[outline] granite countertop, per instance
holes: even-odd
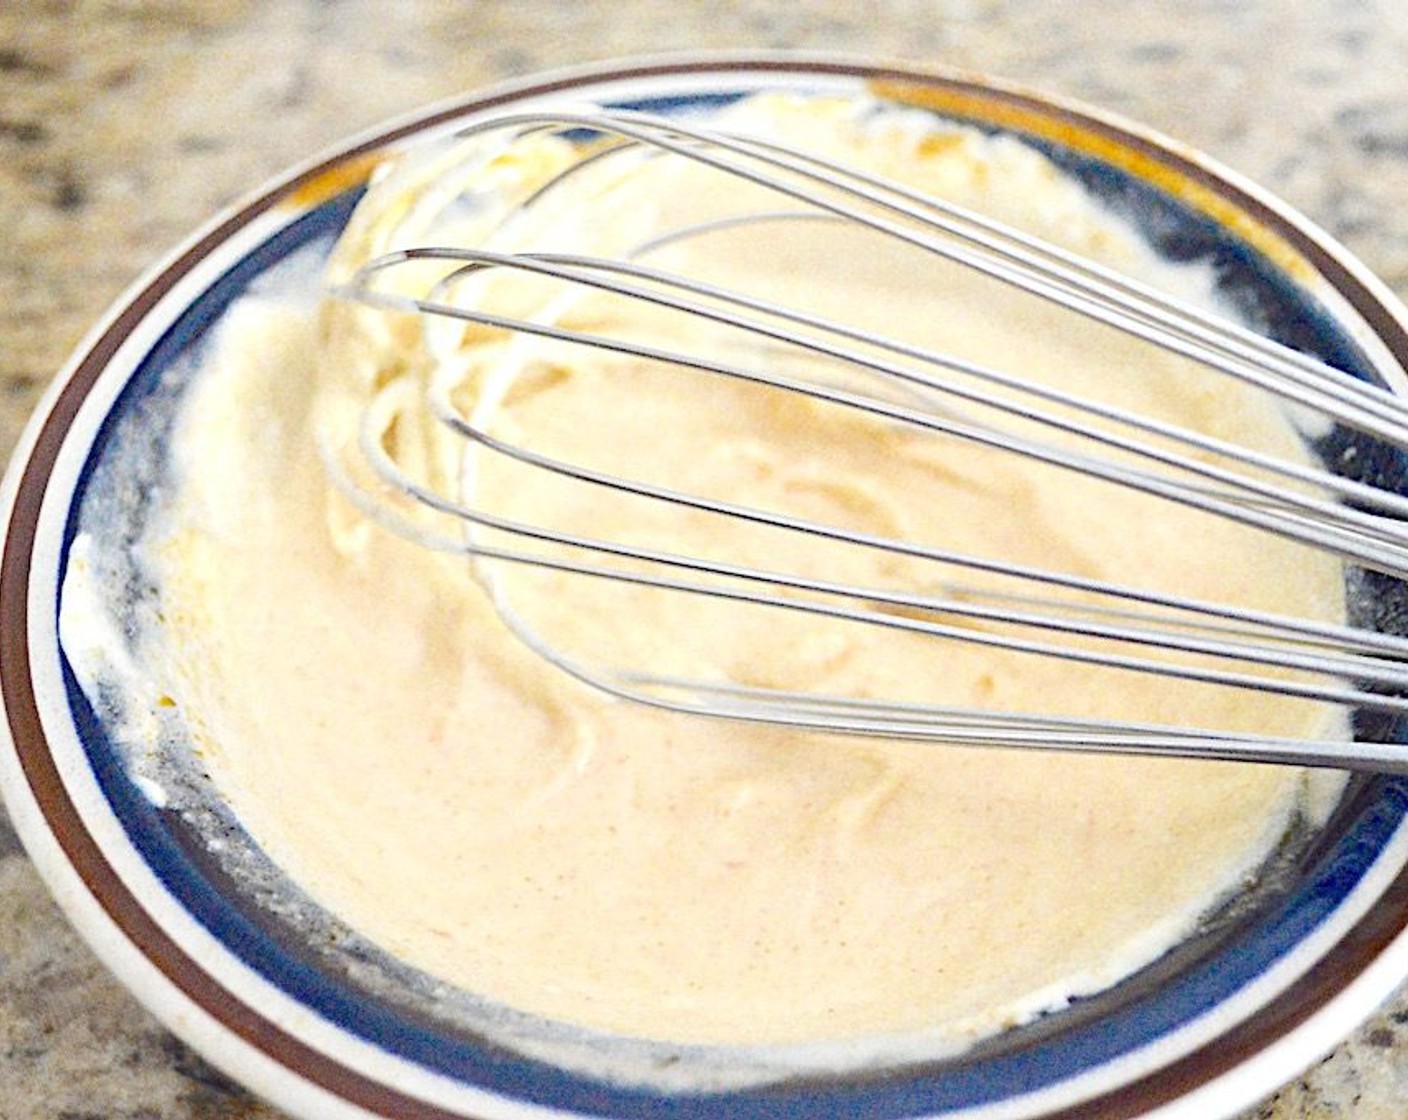
[[[85,331],[137,273],[215,210],[293,162],[396,113],[503,78],[594,59],[685,49],[763,47],[835,51],[970,68],[1103,105],[1200,147],[1285,197],[1346,243],[1402,298],[1408,295],[1408,9],[1397,0],[1200,0],[1141,4],[1118,0],[933,0],[676,2],[666,5],[637,0],[364,4],[310,0],[172,0],[127,2],[0,3],[0,456],[7,457],[40,393]],[[276,1113],[224,1079],[170,1036],[115,983],[65,925],[0,813],[0,1119],[274,1120]],[[1408,995],[1407,989],[1322,1063],[1249,1114],[1247,1120],[1387,1120],[1408,1115]]]

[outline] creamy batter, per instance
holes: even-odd
[[[468,409],[506,361],[519,369],[493,422],[536,448],[683,488],[890,535],[1219,599],[1335,618],[1344,612],[1338,566],[1265,538],[1084,480],[779,394],[562,345],[518,353],[496,331],[453,328],[427,346],[415,323],[334,302],[316,319],[298,308],[254,301],[236,309],[186,406],[175,454],[181,485],[164,532],[153,542],[170,636],[169,694],[195,728],[216,780],[259,843],[324,905],[404,960],[495,1001],[570,1024],[684,1042],[780,1043],[916,1032],[954,1041],[978,1037],[1116,981],[1164,951],[1255,870],[1305,799],[1304,774],[1280,768],[955,749],[818,736],[683,717],[614,701],[554,670],[510,635],[464,559],[428,552],[370,521],[331,487],[317,445],[340,455],[354,418],[376,391],[399,393],[448,368]],[[1334,716],[1304,704],[983,649],[524,570],[497,572],[498,588],[536,631],[575,656],[752,683],[1299,734],[1323,733]],[[1295,452],[1296,436],[1281,415],[1136,344],[964,274],[801,225],[676,248],[676,263],[785,293],[789,298],[1228,435]],[[856,123],[853,106],[775,101],[749,108],[755,119],[974,205],[1203,299],[1208,277],[1167,267],[1037,155],[1013,143],[897,118],[892,126]],[[912,562],[723,524],[717,517],[628,500],[484,461],[472,484],[499,511],[638,542],[893,586],[931,586],[954,577]],[[333,274],[392,244],[422,241],[446,216],[428,186],[445,183],[448,164],[419,163],[375,187],[339,248]],[[590,224],[546,203],[512,240],[601,245],[648,220],[627,187],[596,185]],[[384,443],[419,477],[456,483],[463,449],[414,407],[383,425]],[[537,179],[562,156],[545,140],[496,161],[488,196]],[[642,338],[714,349],[736,343],[667,316],[629,312]],[[708,209],[716,189],[686,174],[657,196],[665,210]],[[610,328],[625,309],[586,299],[564,315]],[[492,281],[485,297],[498,305],[534,305],[532,286]]]

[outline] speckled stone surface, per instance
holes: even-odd
[[[1289,199],[1348,245],[1402,297],[1408,297],[1408,5],[1399,0],[1079,0],[935,0],[675,2],[540,0],[380,4],[306,0],[165,0],[77,3],[0,1],[0,456],[7,457],[40,393],[83,334],[136,275],[217,208],[347,134],[429,101],[544,68],[648,52],[745,47],[825,50],[962,66],[1103,105],[1198,146]],[[278,1113],[239,1090],[173,1039],[114,982],[64,924],[0,814],[0,1120],[275,1120]],[[1321,1064],[1244,1116],[1243,1120],[1397,1120],[1408,1115],[1408,997],[1406,990]]]

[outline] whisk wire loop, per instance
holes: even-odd
[[[1241,459],[1245,465],[1334,492],[1408,519],[1408,499],[1327,472],[1280,460],[1148,417],[1140,417],[1037,384],[1027,384],[987,367],[816,319],[798,311],[627,262],[574,255],[528,253],[509,255],[480,250],[428,248],[388,253],[365,266],[345,289],[357,298],[393,309],[454,319],[730,377],[865,411],[884,419],[954,436],[1118,483],[1303,540],[1399,578],[1408,578],[1408,525],[1345,504],[1332,502],[1113,432],[1099,421],[1123,423],[1202,452]],[[1001,411],[1083,440],[1116,449],[1207,480],[1215,486],[1194,484],[960,419],[951,414],[906,407],[838,388],[799,381],[753,367],[569,328],[557,323],[511,317],[435,299],[380,293],[372,285],[377,273],[423,259],[453,261],[462,265],[436,286],[441,288],[475,270],[501,268],[537,274],[640,300],[768,338],[901,381]],[[716,304],[765,313],[769,318],[830,333],[1021,392],[1080,413],[1088,421],[1080,424],[1033,404],[1024,404],[780,327],[720,310]],[[467,436],[472,434],[452,409],[440,417]],[[672,294],[677,291],[708,298],[703,303]],[[649,282],[649,287],[620,280],[620,276]]]
[[[497,129],[575,129],[618,136],[623,140],[708,166],[845,220],[929,250],[952,261],[1278,393],[1386,440],[1402,443],[1408,431],[1408,402],[1330,365],[1220,317],[1216,318],[1142,282],[970,209],[854,167],[759,138],[700,128],[640,112],[514,113],[463,129],[464,136]]]

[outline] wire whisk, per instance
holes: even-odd
[[[460,217],[488,235],[396,248],[343,270],[332,292],[344,309],[415,323],[435,367],[422,384],[394,378],[359,402],[356,438],[324,449],[341,490],[377,521],[428,546],[470,557],[500,615],[521,640],[562,671],[617,697],[678,712],[827,732],[960,744],[1289,762],[1408,773],[1408,750],[1396,743],[1282,735],[1166,721],[1137,722],[1044,710],[1040,697],[1019,709],[834,692],[628,664],[567,649],[535,621],[504,571],[533,570],[750,610],[761,610],[1018,656],[1260,692],[1393,719],[1408,711],[1408,639],[1366,624],[1170,590],[1140,578],[1112,578],[817,517],[569,456],[516,423],[515,402],[583,354],[775,397],[777,409],[823,410],[860,440],[891,431],[1030,463],[1048,486],[1069,479],[1144,496],[1152,509],[1182,509],[1337,560],[1348,588],[1394,588],[1408,576],[1408,499],[1380,480],[1339,473],[1310,452],[1265,447],[975,356],[788,296],[788,283],[759,291],[710,264],[715,243],[763,258],[797,237],[826,245],[845,276],[847,255],[886,276],[882,255],[896,251],[1030,297],[1274,404],[1306,446],[1336,431],[1394,458],[1408,443],[1403,374],[1384,358],[1371,383],[1035,234],[826,154],[678,119],[593,109],[505,114],[464,129],[482,169],[527,144],[549,144],[559,163],[525,181],[488,222],[478,197]],[[625,522],[665,509],[754,535],[772,550],[727,548],[727,534],[710,530],[700,551],[560,522],[490,500],[505,468],[619,500]],[[444,471],[407,465],[410,428],[428,420],[450,451]],[[851,552],[878,557],[898,571],[942,572],[913,584],[847,578]],[[677,168],[717,185],[689,196],[670,187]],[[580,216],[570,245],[553,242],[564,213]],[[610,425],[613,403],[581,424]],[[812,547],[822,550],[816,563],[789,562]]]

